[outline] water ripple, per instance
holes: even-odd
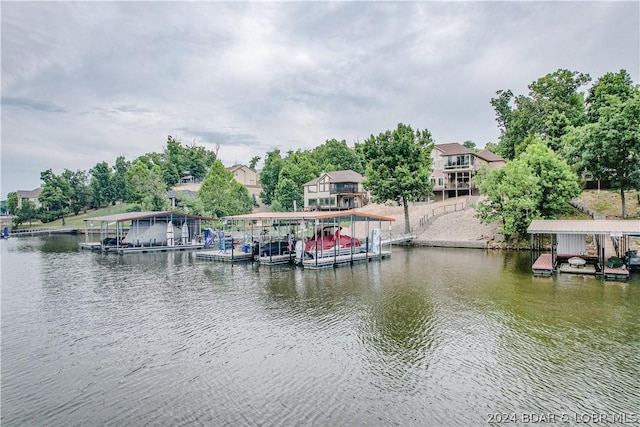
[[[2,424],[11,425],[438,425],[486,425],[489,412],[632,412],[637,409],[640,343],[638,283],[611,287],[595,280],[534,280],[511,255],[488,254],[482,251],[396,250],[390,260],[331,270],[303,271],[299,269],[201,262],[188,253],[112,256],[78,251],[65,239],[58,250],[55,238],[26,238],[2,243]],[[452,255],[467,267],[463,270],[451,263]]]

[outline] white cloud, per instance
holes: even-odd
[[[112,164],[119,154],[131,159],[150,151],[162,151],[168,134],[212,148],[220,143],[220,155],[226,163],[245,162],[274,148],[286,150],[313,147],[333,137],[350,143],[395,127],[399,121],[430,130],[437,143],[473,140],[481,145],[499,136],[489,101],[500,88],[526,94],[528,83],[561,67],[588,73],[595,79],[606,72],[626,68],[637,83],[640,66],[639,3],[581,2],[104,2],[44,3],[5,2],[2,6],[2,197],[9,191],[39,186],[40,170],[86,169],[104,160]]]

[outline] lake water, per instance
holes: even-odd
[[[567,275],[554,278],[532,278],[528,253],[504,253],[459,249],[395,248],[391,259],[319,271],[195,260],[194,253],[157,253],[120,256],[78,251],[76,236],[14,238],[1,242],[1,422],[3,426],[175,425],[270,425],[369,426],[388,425],[473,426],[533,423],[543,425],[640,424],[640,277],[621,283]]]

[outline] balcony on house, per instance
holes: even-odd
[[[470,187],[469,182],[470,181],[467,180],[463,181],[457,181],[445,182],[444,185],[444,189],[469,189]]]
[[[356,183],[331,183],[330,186],[330,194],[354,194],[359,193],[358,184]]]
[[[444,165],[444,171],[446,172],[475,170],[475,166],[476,160],[475,156],[468,154],[463,154],[465,155],[447,156]]]

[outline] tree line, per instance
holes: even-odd
[[[503,169],[480,173],[477,178],[480,191],[488,197],[478,205],[479,216],[486,222],[501,221],[503,234],[512,235],[524,235],[532,219],[552,219],[567,209],[569,201],[581,192],[580,179],[604,180],[620,192],[622,217],[627,218],[625,196],[627,191],[640,188],[640,87],[634,83],[626,70],[606,73],[589,86],[585,94],[583,90],[591,81],[590,75],[564,69],[560,69],[530,83],[528,95],[515,96],[511,90],[499,90],[491,101],[496,113],[496,118],[501,134],[497,144],[488,144],[487,148],[510,161]]]
[[[586,177],[608,181],[621,192],[623,217],[625,215],[625,191],[640,188],[640,89],[625,70],[600,77],[584,92],[591,79],[587,74],[560,69],[530,83],[528,95],[515,95],[509,90],[499,90],[490,102],[495,111],[500,135],[497,143],[487,143],[486,148],[508,160],[508,164],[500,170],[482,170],[475,178],[481,193],[487,196],[477,207],[480,218],[486,222],[500,221],[502,232],[508,235],[524,235],[531,220],[539,218],[554,218],[568,208],[568,201],[581,191],[580,181]],[[133,209],[160,210],[167,208],[166,190],[177,183],[186,172],[203,182],[196,198],[183,197],[181,208],[191,213],[218,217],[250,212],[256,202],[217,158],[217,153],[195,145],[186,146],[169,135],[164,152],[146,154],[129,163],[120,155],[112,166],[102,161],[87,172],[66,170],[58,176],[50,170],[41,173],[43,184],[39,210],[25,202],[17,213],[15,193],[9,195],[8,208],[16,214],[19,224],[34,218],[48,221],[89,208],[97,208],[121,201],[135,204]],[[266,153],[260,176],[261,189],[260,200],[274,211],[290,211],[304,205],[304,185],[324,172],[351,169],[365,176],[364,187],[371,193],[374,202],[395,201],[405,209],[405,230],[409,230],[409,203],[431,195],[433,188],[430,180],[433,140],[428,130],[415,129],[400,122],[396,129],[388,130],[349,147],[344,140],[331,139],[312,149],[282,152],[278,148]],[[254,169],[261,157],[255,155],[248,163]],[[476,149],[473,141],[464,141],[465,148]]]
[[[44,223],[63,218],[71,213],[78,214],[89,209],[98,209],[118,202],[133,203],[131,210],[163,210],[169,206],[165,193],[168,188],[179,183],[183,175],[187,173],[197,180],[203,179],[211,167],[217,161],[217,152],[209,150],[195,144],[187,145],[169,135],[163,152],[153,152],[142,155],[132,161],[127,161],[124,156],[117,157],[113,165],[109,165],[106,161],[100,162],[88,171],[82,170],[73,171],[68,169],[59,174],[54,173],[51,169],[41,172],[42,191],[39,197],[39,207],[29,200],[23,201],[18,209],[18,196],[16,192],[8,193],[7,210],[14,215],[13,222],[15,226],[38,219]]]

